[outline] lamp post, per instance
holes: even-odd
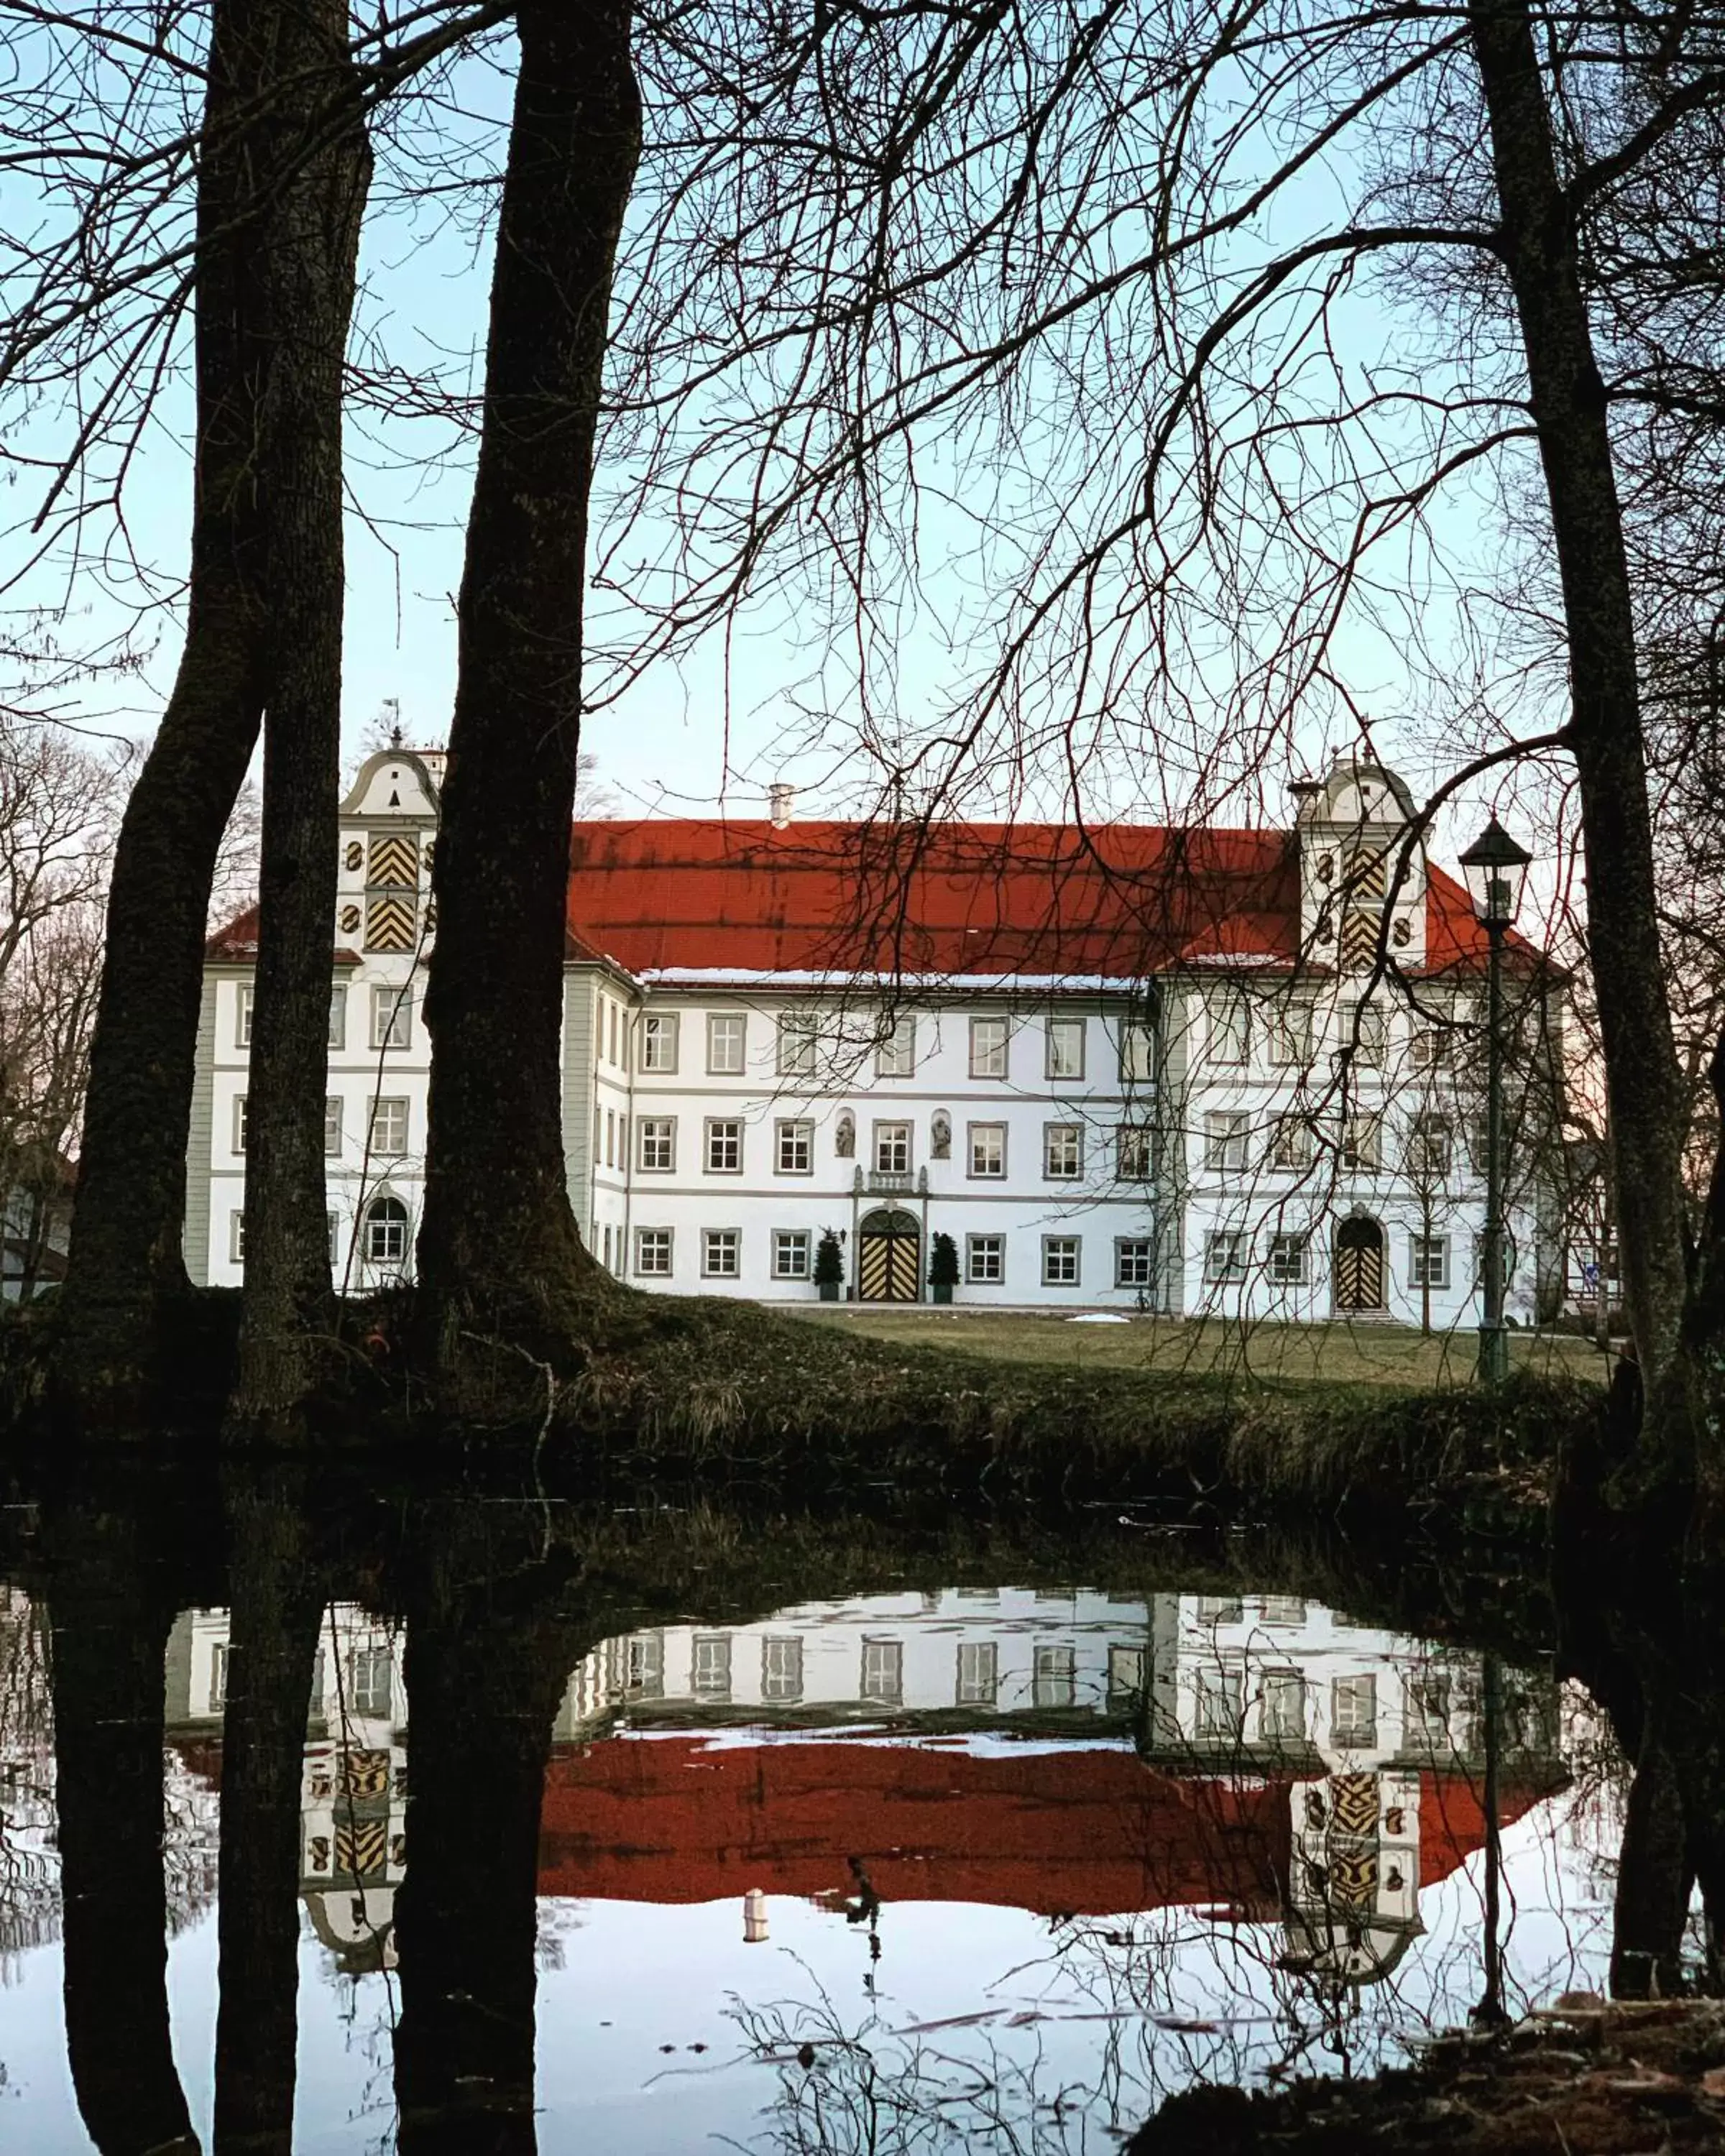
[[[1460,857],[1476,920],[1486,928],[1488,942],[1486,1178],[1486,1210],[1482,1245],[1482,1303],[1478,1370],[1482,1384],[1500,1383],[1508,1373],[1507,1341],[1503,1322],[1505,1265],[1502,959],[1505,937],[1516,916],[1526,870],[1532,857],[1503,829],[1494,816],[1478,840]]]

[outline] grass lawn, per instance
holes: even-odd
[[[1070,1368],[1154,1370],[1171,1374],[1205,1373],[1291,1382],[1373,1383],[1428,1389],[1472,1382],[1478,1338],[1472,1329],[1424,1337],[1416,1330],[1381,1322],[1301,1325],[1132,1317],[1122,1323],[1086,1322],[1062,1314],[957,1308],[818,1306],[796,1307],[795,1317],[898,1344],[927,1345],[1001,1361],[1058,1364]],[[1510,1337],[1512,1368],[1604,1380],[1606,1362],[1590,1341],[1563,1335],[1512,1332]]]

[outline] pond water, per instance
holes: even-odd
[[[1510,1658],[1412,1636],[1373,1594],[1356,1610],[1310,1599],[1296,1568],[1130,1522],[921,1532],[455,1496],[333,1507],[239,1482],[212,1507],[18,1502],[0,1525],[0,2139],[39,2156],[198,2143],[337,2152],[577,2148],[654,2156],[700,2151],[1078,2151],[1118,2148],[1173,2089],[1371,2069],[1427,2030],[1465,2020],[1486,1983],[1485,1876],[1500,1867],[1502,1981],[1511,2010],[1605,1983],[1625,1780],[1601,1711],[1533,1645]]]

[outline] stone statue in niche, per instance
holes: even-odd
[[[952,1130],[951,1118],[945,1111],[938,1111],[933,1116],[932,1127],[931,1157],[936,1160],[947,1161],[951,1157]]]
[[[855,1151],[855,1126],[854,1115],[848,1110],[840,1114],[836,1126],[835,1148],[838,1158],[853,1159]]]

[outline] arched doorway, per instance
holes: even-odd
[[[914,1214],[901,1209],[880,1209],[865,1215],[860,1224],[859,1288],[860,1301],[879,1302],[912,1302],[919,1299],[921,1234]]]
[[[1343,1222],[1336,1233],[1334,1258],[1334,1305],[1337,1313],[1378,1312],[1385,1308],[1384,1236],[1381,1226],[1374,1219],[1357,1215]]]

